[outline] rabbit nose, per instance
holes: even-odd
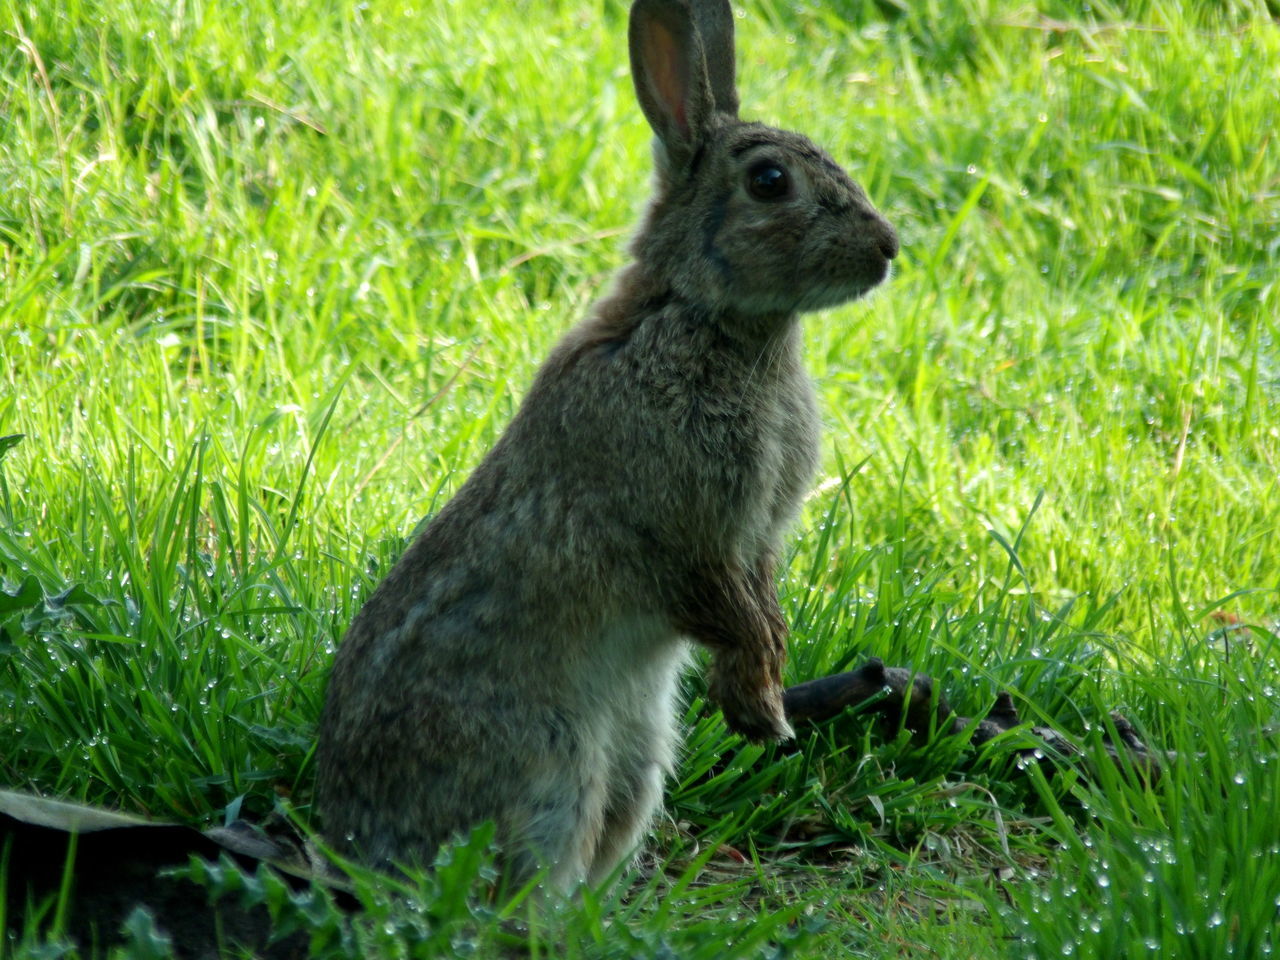
[[[882,218],[877,218],[879,228],[877,238],[878,247],[886,259],[891,260],[895,258],[899,251],[899,242],[896,232],[890,224]]]
[[[876,211],[868,205],[858,212],[871,235],[871,238],[882,255],[888,260],[894,259],[899,251],[899,243],[896,232],[890,224]]]

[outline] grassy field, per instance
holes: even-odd
[[[362,877],[363,916],[346,925],[322,896],[292,900],[262,877],[246,891],[313,933],[313,956],[421,957],[518,951],[533,957],[1268,957],[1280,939],[1280,764],[1275,731],[1280,694],[1280,29],[1263,3],[962,0],[743,0],[738,31],[744,114],[809,133],[846,164],[902,235],[895,278],[873,300],[807,319],[807,350],[827,425],[824,463],[779,588],[794,631],[789,683],[877,657],[933,675],[962,714],[981,714],[1007,689],[1025,717],[1077,737],[1095,774],[1019,760],[1031,733],[974,750],[961,737],[893,738],[845,716],[782,748],[754,748],[728,734],[690,676],[687,754],[641,871],[562,910],[488,903],[482,836],[433,877],[399,891]],[[648,189],[648,130],[630,92],[623,3],[336,0],[70,0],[45,6],[0,0],[0,436],[0,486],[0,783],[202,825],[282,809],[309,824],[314,730],[331,655],[350,617],[424,517],[440,506],[501,433],[550,345],[606,286]],[[1112,709],[1180,758],[1155,785],[1106,761],[1102,745]],[[55,911],[30,910],[0,947],[0,957],[61,957]],[[142,931],[126,955],[164,955]]]

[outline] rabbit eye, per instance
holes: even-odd
[[[751,168],[748,172],[747,183],[749,193],[757,200],[768,201],[783,199],[790,192],[790,180],[785,170],[771,163],[765,163]]]

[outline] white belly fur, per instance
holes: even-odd
[[[575,674],[580,677],[571,692],[578,716],[586,719],[580,730],[582,792],[576,808],[578,822],[571,854],[553,867],[553,882],[564,888],[584,879],[602,880],[636,849],[661,805],[663,781],[674,770],[680,732],[677,717],[680,675],[689,658],[687,643],[656,617],[629,617],[607,627],[594,650],[591,668]]]

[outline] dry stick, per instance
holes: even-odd
[[[784,708],[791,723],[815,723],[832,718],[851,707],[861,714],[877,714],[887,729],[896,730],[900,725],[917,734],[934,729],[954,735],[976,723],[969,741],[977,747],[1023,724],[1009,692],[1000,692],[992,708],[981,721],[954,715],[940,691],[935,695],[932,678],[905,669],[887,666],[878,658],[873,658],[858,669],[802,683],[784,690]],[[1132,724],[1118,712],[1110,714],[1116,737],[1106,736],[1103,748],[1120,767],[1130,767],[1151,780],[1158,779],[1163,765],[1177,760],[1176,752],[1153,752],[1142,742]],[[1043,746],[1067,759],[1083,759],[1082,750],[1065,735],[1047,726],[1032,726],[1030,732]],[[1019,751],[1025,756],[1037,755],[1037,747]]]

